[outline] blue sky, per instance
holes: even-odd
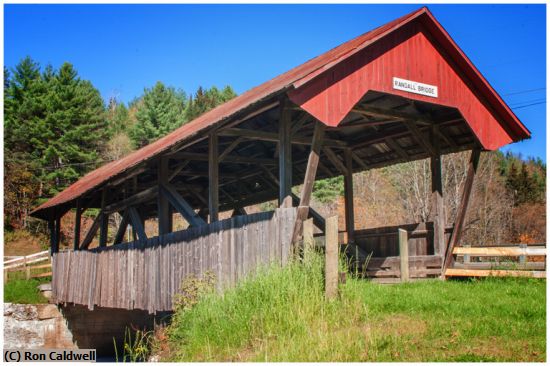
[[[107,100],[111,97],[127,102],[140,95],[145,87],[151,87],[157,80],[192,93],[200,84],[205,87],[231,85],[237,92],[241,93],[354,37],[416,9],[422,5],[363,5],[4,5],[4,64],[11,67],[28,54],[42,65],[51,64],[56,67],[67,61],[73,63],[82,78],[90,80]],[[430,9],[458,44],[533,134],[532,139],[505,147],[528,156],[536,156],[546,160],[546,5],[429,5]]]

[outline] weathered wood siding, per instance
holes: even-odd
[[[210,270],[216,277],[218,288],[231,286],[260,266],[275,263],[285,264],[289,258],[291,237],[296,215],[294,207],[274,211],[241,216],[149,239],[143,243],[135,242],[94,249],[87,251],[63,251],[52,256],[53,270],[52,287],[54,297],[58,303],[71,303],[87,305],[91,310],[95,306],[128,309],[143,309],[152,312],[171,310],[173,297],[178,291],[183,279],[192,275],[199,276]]]
[[[387,257],[399,255],[398,236],[398,228],[406,230],[408,234],[409,256],[415,256],[434,255],[433,234],[433,222],[425,222],[427,223],[410,224],[369,229],[355,231],[355,242],[367,253],[373,253],[372,257]],[[452,228],[447,228],[445,234],[445,243],[448,242]]]

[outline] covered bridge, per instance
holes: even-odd
[[[433,214],[432,222],[404,225],[411,237],[409,244],[411,277],[438,276],[450,258],[451,248],[459,242],[467,205],[481,150],[492,150],[529,137],[529,132],[426,8],[422,8],[343,44],[263,84],[208,112],[157,141],[88,174],[59,194],[33,211],[31,215],[49,221],[53,259],[53,292],[58,302],[131,309],[145,309],[151,312],[172,309],[172,297],[183,278],[192,273],[214,272],[220,286],[232,283],[259,264],[274,261],[285,262],[293,244],[300,239],[302,221],[310,216],[322,232],[325,220],[309,206],[314,180],[344,175],[345,180],[345,243],[355,246],[357,253],[373,253],[368,270],[373,274],[393,270],[399,262],[395,228],[356,230],[353,212],[353,173],[419,159],[431,158]],[[445,228],[441,171],[441,154],[471,150],[471,161],[461,204],[453,227]],[[74,250],[59,251],[60,218],[74,208],[76,216]],[[247,215],[243,207],[277,199],[280,207],[274,212]],[[82,211],[95,207],[100,211],[88,233],[79,232]],[[148,238],[144,229],[144,219],[158,218],[158,237]],[[108,233],[108,217],[115,213],[122,215],[122,223],[110,240]],[[173,233],[172,216],[179,213],[190,225],[189,229]],[[124,234],[129,224],[135,234],[132,242],[124,243]],[[233,210],[233,218],[218,221],[219,212]],[[302,184],[301,197],[293,195],[291,187]],[[88,248],[99,230],[99,248]]]

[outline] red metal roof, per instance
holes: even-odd
[[[483,93],[487,100],[514,133],[512,137],[514,141],[529,137],[529,132],[511,111],[433,17],[427,8],[422,8],[395,20],[347,42],[279,76],[256,87],[204,114],[162,138],[138,150],[119,160],[107,164],[89,173],[60,193],[34,210],[31,215],[42,218],[47,218],[54,207],[69,203],[79,197],[99,187],[110,179],[123,173],[143,162],[171,149],[174,145],[191,139],[207,129],[224,122],[246,109],[253,108],[261,103],[292,89],[298,90],[339,63],[398,29],[414,20],[418,20],[426,24],[435,38],[443,44],[450,55],[457,58],[456,62],[470,74],[475,86]]]

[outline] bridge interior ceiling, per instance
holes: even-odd
[[[351,151],[353,172],[357,172],[430,157],[438,147],[441,154],[463,151],[479,146],[476,138],[462,116],[457,109],[440,105],[415,101],[391,94],[369,91],[355,106],[338,126],[326,128],[316,179],[324,179],[341,175],[345,164],[344,151]],[[280,111],[277,106],[234,127],[220,130],[218,137],[219,175],[219,211],[223,211],[277,199],[279,191],[279,166],[278,140]],[[164,156],[168,161],[168,181],[193,209],[208,211],[209,168],[208,164],[209,140],[203,139],[185,148]],[[304,179],[315,123],[314,118],[295,105],[291,111],[292,159],[292,185],[300,185]],[[109,204],[124,200],[130,194],[150,189],[158,184],[158,158],[139,166],[140,173],[112,187],[107,195]],[[156,217],[158,205],[155,198],[140,204],[138,208],[143,218]],[[90,197],[88,207],[99,207],[101,199],[99,192]]]

